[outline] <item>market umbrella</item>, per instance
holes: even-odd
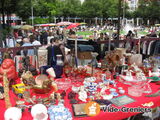
[[[59,26],[64,26],[72,24],[72,22],[71,22],[63,21],[65,22],[60,22],[56,24]]]
[[[70,24],[67,28],[66,26],[66,29],[71,29],[76,27],[82,24],[79,23],[74,23]]]
[[[43,24],[36,24],[33,26],[41,26]]]
[[[33,26],[45,27],[56,26],[56,24],[54,23],[48,23],[44,24],[37,24]]]
[[[12,29],[19,29],[23,26],[19,25],[14,25],[16,26],[12,26]]]
[[[79,24],[84,25],[87,23],[83,22]]]
[[[54,23],[49,23],[49,26],[56,26],[56,24]]]
[[[20,28],[23,30],[29,30],[33,29],[33,26],[29,25],[24,25]]]

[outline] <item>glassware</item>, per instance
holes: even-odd
[[[71,80],[68,78],[64,78],[66,79],[56,79],[55,81],[58,87],[58,89],[62,90],[66,90],[65,91],[69,88],[71,87]]]
[[[142,88],[139,86],[132,86],[128,88],[128,94],[135,97],[138,97],[142,96],[143,92]]]
[[[152,91],[152,90],[149,84],[151,81],[150,79],[149,82],[148,80],[145,84],[144,82],[143,91],[145,93],[151,93]]]

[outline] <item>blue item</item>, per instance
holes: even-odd
[[[57,65],[53,67],[56,75],[56,78],[61,78],[61,76],[63,73],[63,66]]]
[[[41,74],[45,74],[47,75],[49,74],[45,71],[49,68],[51,67],[48,66],[41,66],[40,68],[40,72]]]
[[[53,68],[56,64],[56,58],[54,52],[54,47],[52,47],[52,60],[51,65]]]
[[[116,92],[111,92],[111,95],[116,96],[120,95]]]
[[[50,119],[51,120],[72,120],[72,115],[70,111],[66,108],[65,109],[64,105],[59,105],[61,104],[57,105],[52,105],[52,106],[48,108],[48,112]]]

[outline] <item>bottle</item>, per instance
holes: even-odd
[[[61,78],[62,73],[63,75],[63,70],[64,62],[62,60],[62,55],[56,55],[57,61],[56,59],[56,63],[55,70],[56,78]]]

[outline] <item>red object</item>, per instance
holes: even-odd
[[[13,79],[11,80],[15,80],[17,77],[15,65],[13,60],[11,59],[5,59],[2,64],[0,68],[0,81],[4,80],[3,79],[3,75],[5,70],[7,73],[7,77],[9,80]]]
[[[79,23],[72,23],[74,24],[70,24],[67,28],[66,26],[66,29],[70,29],[75,28],[81,24]]]
[[[135,102],[119,107],[112,105],[114,107],[119,109],[123,107],[130,108],[145,108],[141,105],[143,104],[151,102],[155,103],[154,104],[151,108],[153,108],[159,106],[160,106],[160,101],[159,103],[160,97],[160,96],[154,97],[146,97],[144,96],[148,94],[143,94],[143,96],[139,97],[133,97],[129,95],[127,94],[129,85],[124,85],[123,83],[119,82],[117,84],[118,87],[122,87],[126,92],[125,95],[128,95],[130,97],[135,99]],[[137,112],[106,112],[108,111],[104,112],[101,111],[99,115],[92,117],[73,117],[73,119],[74,120],[119,120],[127,118],[132,116],[138,114]],[[0,100],[0,120],[4,120],[4,113],[6,109],[4,100]],[[21,120],[31,120],[33,119],[30,112],[27,109],[22,113],[23,115]],[[70,105],[69,102],[67,95],[64,99],[65,101],[65,107],[67,107],[68,108],[71,113],[72,111],[72,117],[73,115],[71,103]],[[150,83],[150,85],[152,89],[152,93],[158,92],[157,91],[159,87],[158,85],[155,85],[155,83]],[[11,90],[10,93],[10,97],[12,104],[13,107],[15,104],[14,98],[15,96]],[[52,91],[48,94],[36,94],[37,98],[40,97],[45,98],[43,97],[48,97],[49,95]],[[70,89],[68,89],[67,92],[67,94],[72,90]],[[17,82],[19,80],[18,78]]]

